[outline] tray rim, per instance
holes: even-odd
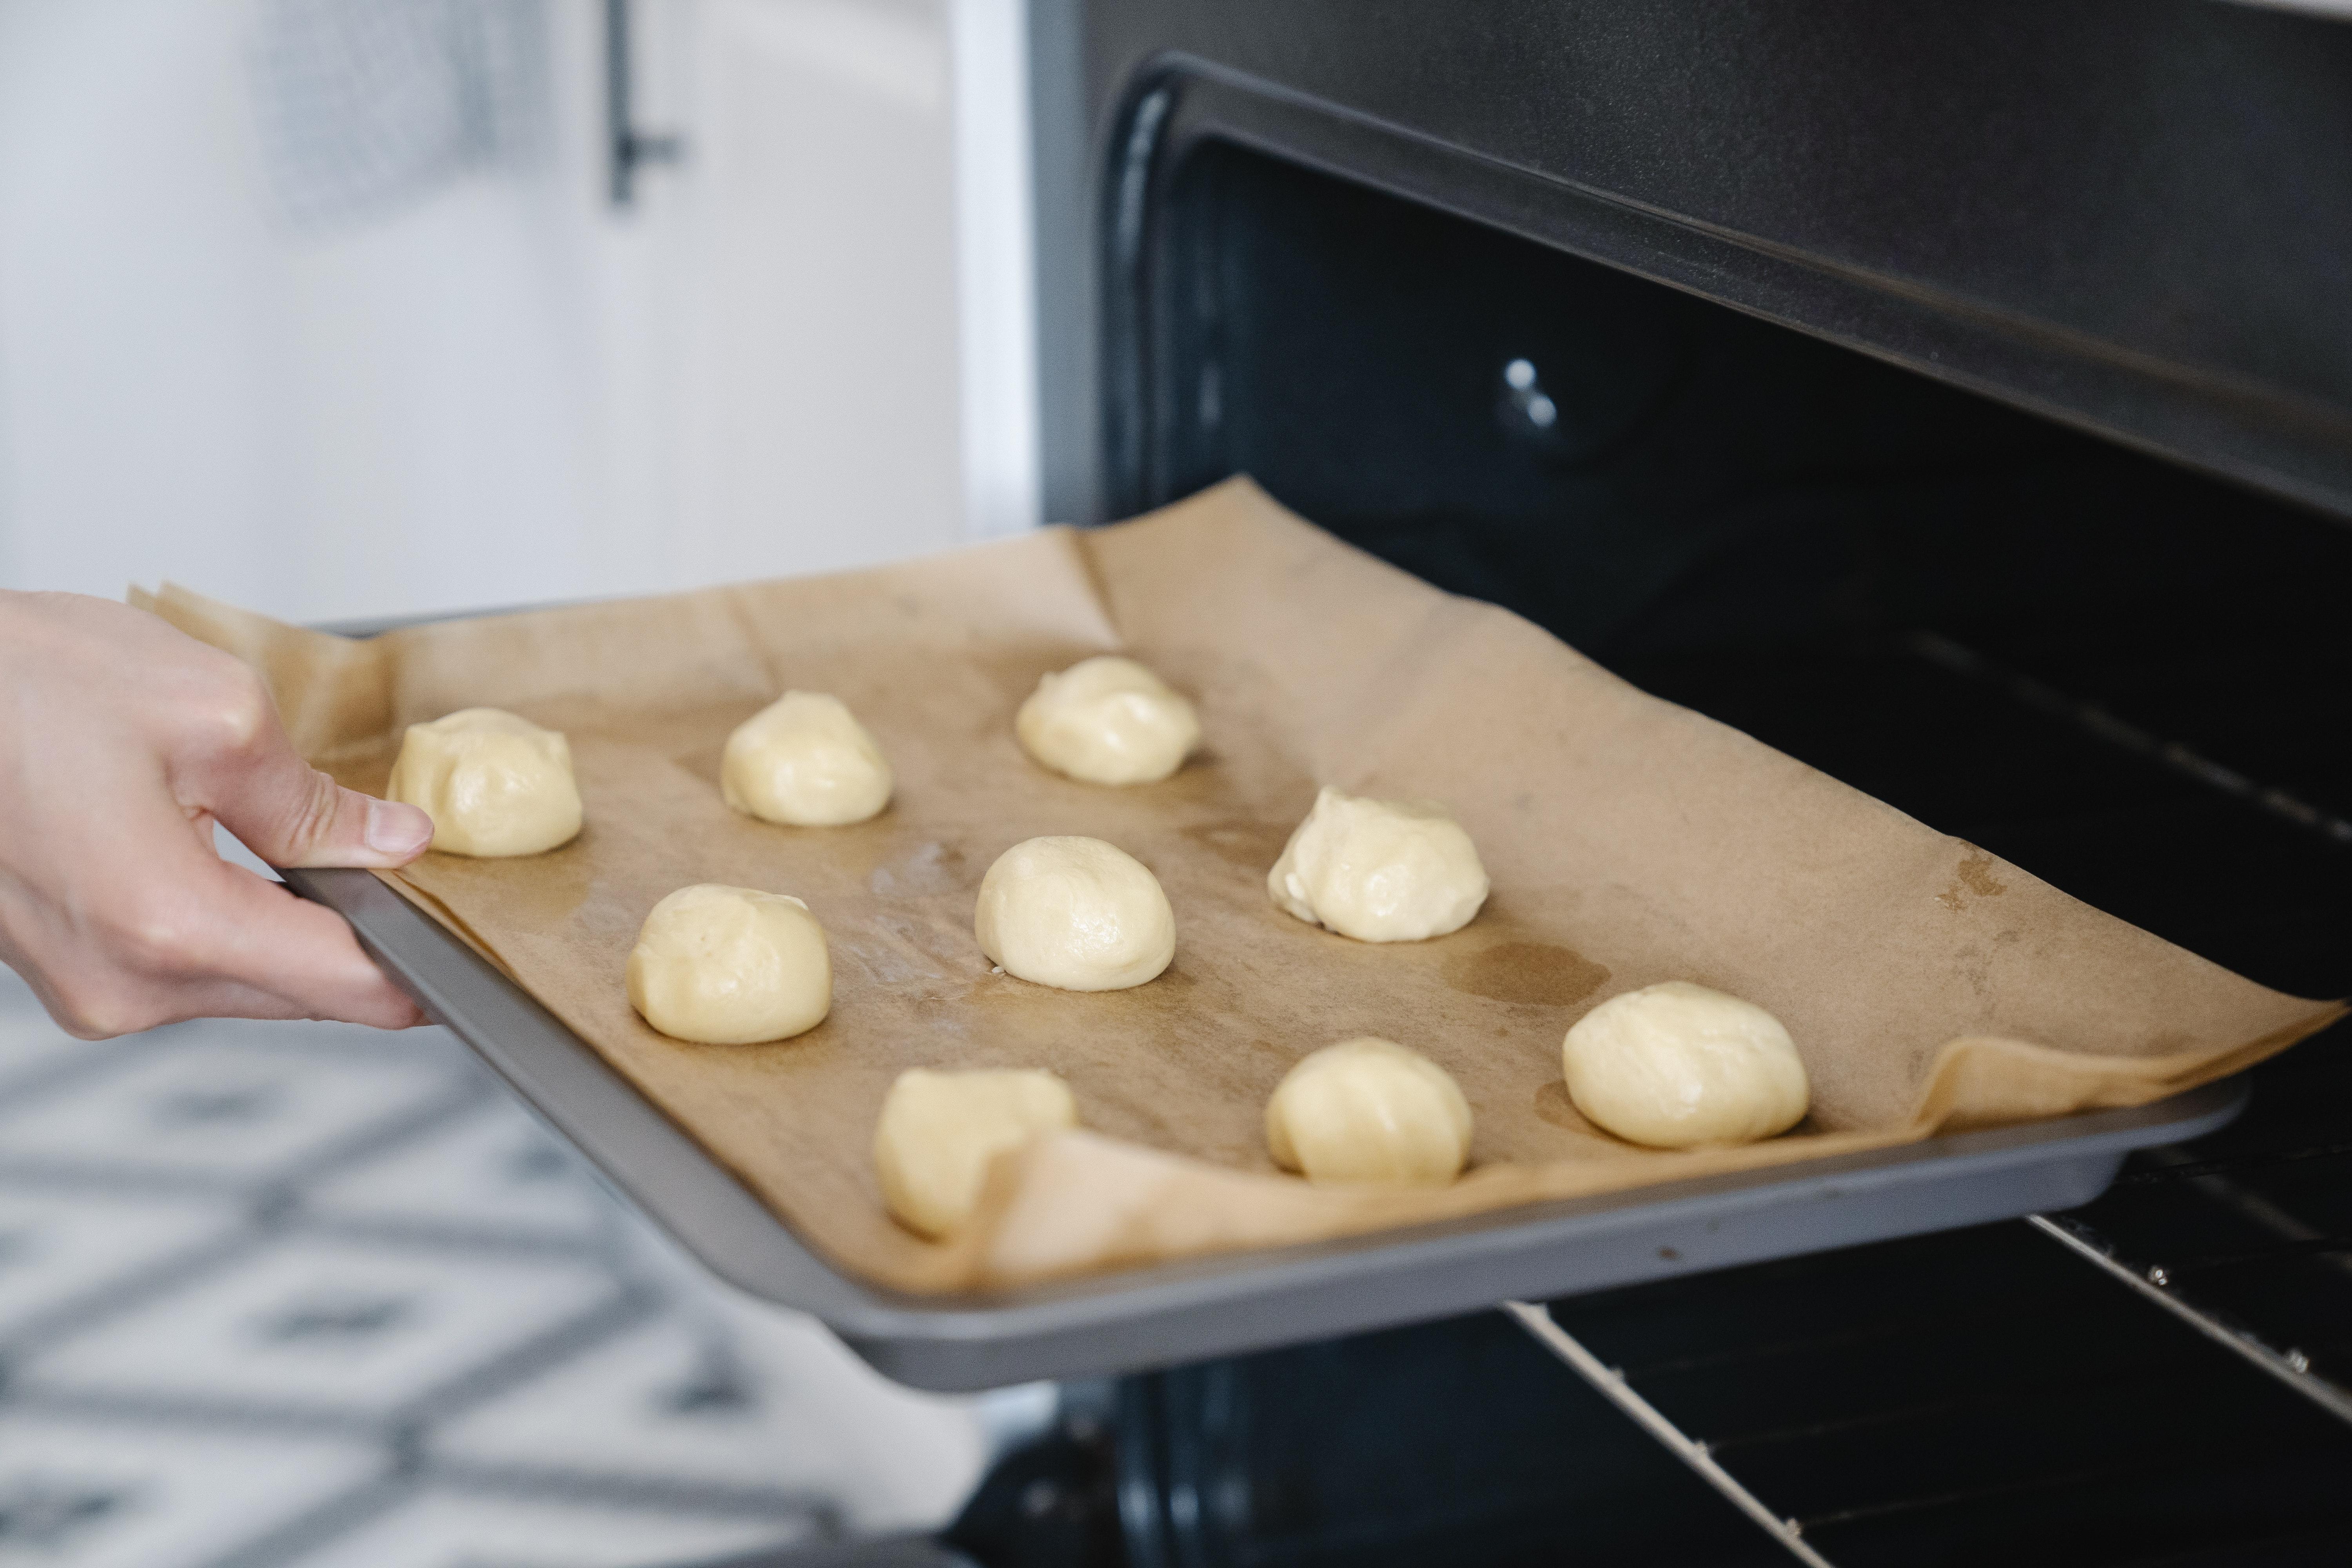
[[[366,948],[430,1015],[456,1033],[649,1220],[724,1279],[755,1296],[814,1314],[889,1374],[928,1386],[982,1386],[1069,1370],[1050,1365],[1054,1340],[1113,1333],[1125,1322],[1146,1331],[1145,1354],[1111,1356],[1119,1364],[1163,1363],[1204,1352],[1163,1331],[1177,1314],[1343,1287],[1379,1295],[1341,1326],[1310,1325],[1303,1339],[1393,1324],[1493,1304],[1451,1300],[1442,1289],[1411,1301],[1391,1293],[1428,1270],[1489,1269],[1567,1247],[1625,1243],[1636,1232],[1769,1217],[1773,1211],[1861,1196],[1918,1209],[1918,1217],[1780,1250],[1730,1247],[1731,1257],[1649,1273],[1685,1272],[2001,1215],[1989,1212],[1938,1218],[1934,1189],[2039,1173],[2041,1193],[2060,1166],[2073,1203],[2102,1191],[2129,1150],[2196,1137],[2231,1120],[2248,1097],[2240,1079],[2223,1079],[2146,1105],[1933,1137],[1915,1143],[1509,1208],[1315,1243],[1249,1249],[1000,1290],[919,1295],[860,1279],[821,1254],[600,1054],[489,962],[370,870],[286,869],[290,889],[344,915]],[[984,1363],[971,1382],[952,1363]]]

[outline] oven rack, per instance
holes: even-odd
[[[2352,1519],[2339,1479],[2352,1460],[2352,1427],[2271,1379],[2248,1376],[2239,1355],[2174,1314],[2149,1310],[2133,1292],[2025,1221],[1511,1310],[1529,1333],[1737,1505],[1796,1558],[1822,1568],[1916,1563],[1921,1541],[1937,1542],[1936,1562],[1981,1562],[2033,1539],[2075,1563],[2203,1561],[2194,1553],[2209,1532],[2230,1552],[2339,1544]]]
[[[2135,1154],[2108,1192],[2086,1205],[2008,1223],[1510,1310],[1533,1337],[1723,1493],[1800,1561],[1844,1568],[1916,1561],[1921,1541],[1938,1542],[1937,1561],[1975,1561],[2028,1540],[2064,1543],[2073,1562],[2299,1562],[2336,1551],[2352,1525],[2341,1481],[2352,1454],[2352,1029],[2340,1026],[2253,1069],[2250,1110],[2224,1131]],[[2269,759],[2303,773],[2291,787],[2266,784],[2229,752],[2226,719],[2186,706],[2165,715],[2180,739],[1936,632],[1912,631],[1723,686],[1689,668],[1635,677],[1903,805],[1904,785],[1774,707],[1797,689],[1811,708],[1837,710],[1850,679],[1893,710],[1914,704],[1976,745],[2013,756],[2014,789],[1978,795],[1981,820],[1927,816],[2218,959],[2315,990],[2342,987],[2342,953],[2352,950],[2352,861],[2332,779],[2305,754]],[[2193,884],[2171,904],[2085,840],[2144,841],[2154,823],[2230,847],[2219,864],[2242,879],[2214,916],[2199,910]],[[2312,688],[2344,707],[2352,687],[2312,670]],[[2352,723],[2352,713],[2305,712],[2314,727]],[[2161,669],[2139,673],[2149,689],[2183,688]],[[2089,821],[2068,802],[2099,801],[2106,822]]]
[[[2034,1220],[2048,1236],[2336,1415],[2352,1422],[2352,1068],[2341,1025],[2261,1070],[2259,1109],[2231,1131],[2195,1144],[2141,1152],[2104,1197],[2074,1214]],[[1937,666],[2000,690],[2023,709],[2057,718],[2103,743],[2285,825],[2342,879],[2352,879],[2352,820],[2117,715],[2107,706],[2009,669],[1960,643],[1923,630],[1906,639],[1910,651]],[[2315,1202],[2325,1224],[2306,1218]],[[2338,933],[2352,940],[2352,920]]]

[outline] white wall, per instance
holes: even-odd
[[[883,560],[1034,521],[1035,501],[1014,0],[639,0],[640,121],[688,136],[687,163],[646,173],[636,209],[617,214],[604,202],[599,10],[587,0],[453,0],[528,12],[547,45],[529,145],[340,224],[299,221],[266,136],[266,0],[0,0],[0,583],[106,593],[163,577],[291,618],[331,618],[636,592]]]
[[[841,565],[953,538],[961,526],[950,80],[947,30],[937,0],[704,0],[691,64],[698,134],[693,178],[678,188],[690,252],[683,273],[680,440],[686,548],[713,574],[729,574],[723,549],[745,518],[764,513],[793,538],[804,563]]]

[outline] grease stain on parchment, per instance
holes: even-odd
[[[1441,968],[1445,982],[1457,991],[1509,1003],[1557,1006],[1572,1006],[1592,995],[1610,980],[1612,971],[1567,947],[1527,942],[1504,942],[1480,950],[1450,955]]]
[[[2006,891],[2006,885],[1993,875],[1994,858],[1988,852],[1970,846],[1955,870],[1952,881],[1943,892],[1937,895],[1937,900],[1954,912],[1965,909],[1972,896],[1986,898],[1998,897]]]
[[[1608,1137],[1578,1111],[1569,1095],[1564,1082],[1556,1079],[1538,1086],[1533,1098],[1533,1108],[1537,1118],[1548,1123],[1574,1132],[1601,1137]]]
[[[1223,821],[1184,827],[1185,836],[1213,851],[1229,864],[1254,870],[1263,876],[1276,862],[1292,829],[1271,823]]]

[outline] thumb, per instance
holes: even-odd
[[[289,745],[259,760],[231,783],[213,806],[215,816],[264,861],[277,867],[392,868],[412,861],[428,847],[435,828],[428,814],[413,805],[383,800],[339,786],[329,775],[304,763]]]

